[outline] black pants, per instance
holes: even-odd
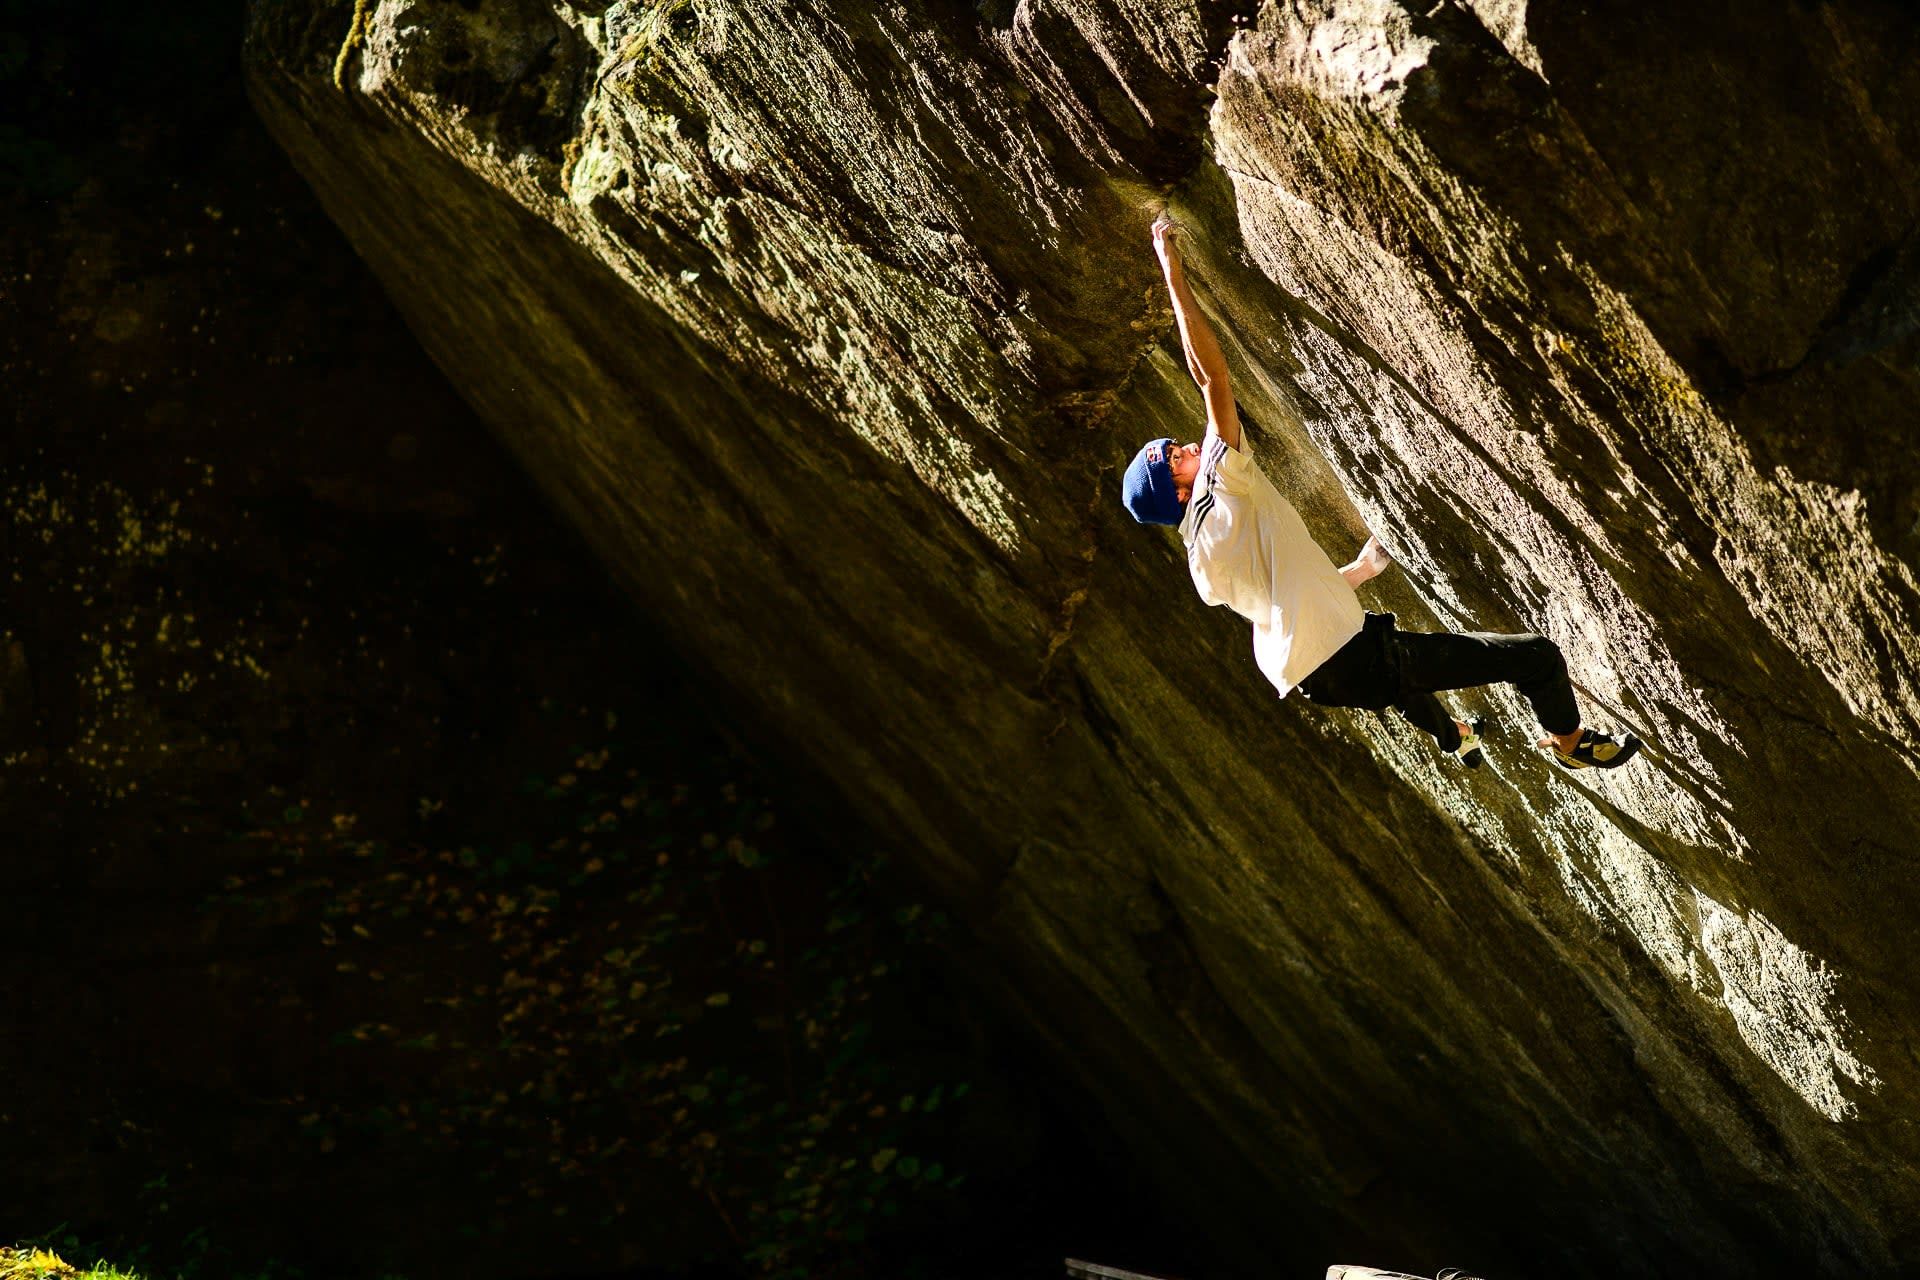
[[[1433,736],[1443,752],[1457,750],[1460,738],[1456,722],[1434,695],[1439,691],[1511,682],[1530,703],[1542,727],[1550,734],[1567,734],[1579,727],[1580,718],[1563,657],[1553,641],[1534,634],[1450,633],[1409,633],[1396,630],[1393,614],[1368,614],[1362,631],[1299,684],[1301,694],[1321,705],[1397,710],[1411,723]]]

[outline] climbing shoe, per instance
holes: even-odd
[[[1556,744],[1550,747],[1558,765],[1571,770],[1594,768],[1610,769],[1624,764],[1640,750],[1641,743],[1631,732],[1623,732],[1618,742],[1609,734],[1586,728],[1572,751],[1562,751]]]
[[[1486,723],[1485,718],[1476,718],[1468,722],[1470,731],[1463,735],[1455,753],[1464,767],[1468,769],[1478,769],[1484,762],[1482,739]]]

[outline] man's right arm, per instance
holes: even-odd
[[[1162,266],[1189,371],[1205,397],[1209,429],[1235,451],[1241,448],[1241,431],[1224,354],[1185,277],[1178,244],[1180,229],[1163,215],[1152,227],[1153,246]]]

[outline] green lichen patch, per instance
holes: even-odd
[[[0,1280],[139,1280],[134,1273],[123,1271],[102,1261],[84,1269],[69,1264],[57,1255],[43,1248],[25,1245],[16,1247],[0,1246]]]
[[[345,91],[347,70],[354,55],[364,43],[373,0],[354,0],[354,4],[350,26],[336,56],[332,72],[333,82],[336,88]]]

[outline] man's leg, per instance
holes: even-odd
[[[1529,634],[1395,632],[1394,641],[1398,651],[1403,685],[1410,695],[1509,682],[1529,701],[1539,722],[1549,735],[1562,738],[1579,732],[1582,722],[1559,647],[1545,637]]]
[[[1451,753],[1458,750],[1461,740],[1458,722],[1431,692],[1408,693],[1394,708],[1410,723],[1434,737],[1442,753]]]

